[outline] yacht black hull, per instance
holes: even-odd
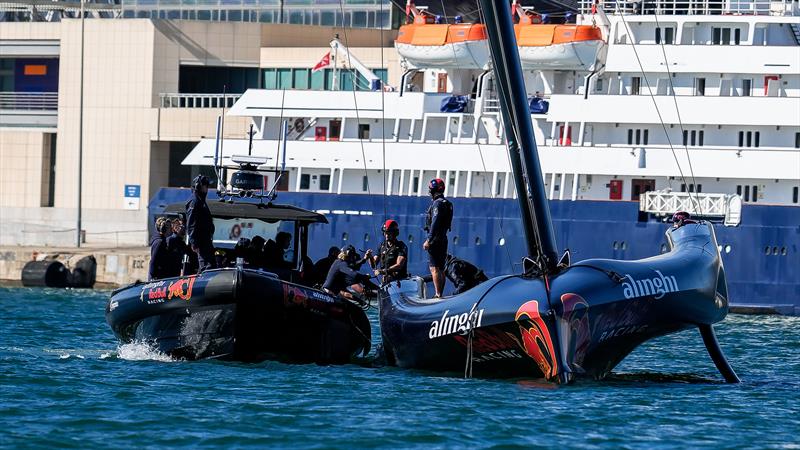
[[[713,229],[709,223],[687,224],[667,232],[672,251],[661,255],[636,261],[588,260],[577,263],[548,279],[512,275],[492,279],[464,293],[440,300],[424,300],[420,294],[424,287],[418,280],[407,280],[382,288],[380,318],[384,344],[391,363],[407,368],[462,373],[474,376],[543,378],[566,383],[577,376],[602,379],[637,346],[651,338],[693,327],[708,329],[727,315],[728,305],[725,277]]]
[[[114,292],[106,308],[106,319],[116,336],[123,342],[144,342],[173,357],[192,360],[210,358],[219,358],[246,361],[277,360],[289,362],[334,364],[347,362],[356,355],[370,350],[370,326],[365,314],[357,305],[313,289],[280,280],[272,274],[255,270],[228,268],[204,272],[200,275],[167,279],[125,287]]]

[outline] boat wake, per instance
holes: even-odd
[[[146,342],[134,341],[136,342],[127,343],[119,345],[117,349],[116,354],[112,353],[106,353],[101,355],[101,359],[114,358],[130,361],[148,361],[173,362],[178,360],[171,357],[166,354],[159,351]]]

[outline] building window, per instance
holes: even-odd
[[[704,96],[705,94],[705,78],[695,78],[694,87],[694,95],[699,96]]]
[[[367,177],[366,175],[362,177],[362,191],[364,192],[368,192],[369,188],[369,186],[368,175]]]
[[[310,187],[310,175],[308,174],[301,174],[300,183],[300,190],[308,190]]]
[[[329,190],[330,186],[331,176],[328,174],[323,174],[325,175],[320,175],[319,182],[319,186],[320,190],[326,191]]]

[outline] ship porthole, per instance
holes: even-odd
[[[481,241],[480,237],[475,237],[475,238],[474,242],[476,246],[479,245],[481,245]]]
[[[365,234],[364,237],[364,242],[369,242],[370,239],[370,235],[369,234]]]
[[[498,241],[498,245],[500,246],[504,246],[505,244],[505,239],[501,237]]]
[[[343,241],[347,241],[348,239],[348,233],[346,232],[345,231],[342,235],[342,239]]]
[[[777,246],[775,246],[772,251],[773,255],[777,255],[776,256],[779,254],[779,250]]]
[[[781,254],[782,256],[786,256],[787,255],[787,251],[786,247],[782,247],[781,250]]]
[[[771,254],[771,248],[768,246],[766,246],[764,251],[766,256]]]
[[[454,236],[453,239],[453,245],[458,245],[459,241],[459,237],[458,236]]]
[[[619,246],[617,241],[614,241],[612,245],[612,247],[614,250],[618,250]]]
[[[409,243],[413,243],[413,239],[414,240],[412,235],[408,235],[408,239],[407,239]]]
[[[621,245],[621,249],[626,251],[627,245],[625,241],[622,241]]]
[[[725,253],[728,254],[731,252],[731,247],[730,245],[726,245],[725,248]]]

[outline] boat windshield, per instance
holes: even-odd
[[[228,248],[233,248],[240,238],[252,239],[257,236],[261,237],[266,241],[276,241],[277,234],[280,232],[288,233],[291,237],[288,249],[286,249],[285,256],[286,261],[290,262],[294,262],[295,247],[296,239],[296,223],[293,221],[283,221],[267,222],[262,220],[250,218],[234,218],[230,219],[214,217],[215,230],[213,239],[215,247]]]

